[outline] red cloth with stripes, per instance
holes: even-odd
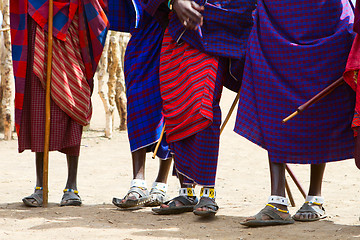
[[[213,118],[213,109],[212,105],[218,65],[218,58],[201,52],[184,42],[180,44],[176,44],[172,39],[167,30],[166,30],[163,41],[160,60],[160,87],[163,104],[163,113],[165,118],[166,128],[166,138],[169,143],[184,139],[203,130],[212,124]]]
[[[33,72],[34,46],[37,25],[35,21],[30,18],[28,19],[29,25],[29,36],[28,41],[29,41],[27,72],[25,84],[24,101],[22,112],[22,116],[20,124],[19,137],[19,152],[29,149],[34,152],[43,152],[44,148],[45,124],[45,89],[43,88],[39,79]],[[82,126],[74,121],[51,100],[50,110],[51,116],[49,150],[52,151],[59,151],[72,156],[78,156],[80,151],[80,147],[82,132]],[[54,52],[59,49],[54,48]]]
[[[79,29],[78,23],[79,19],[76,13],[66,36],[66,41],[62,41],[56,38],[53,39],[53,48],[57,50],[53,52],[51,88],[51,96],[55,103],[67,114],[75,121],[84,126],[89,125],[92,113],[91,100],[91,90],[85,76],[85,67],[81,55],[78,29]],[[46,84],[47,34],[41,27],[37,27],[36,34],[34,61],[34,66],[33,70],[40,80],[44,88]]]

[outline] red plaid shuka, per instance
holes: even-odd
[[[68,29],[77,11],[79,16],[79,36],[81,56],[85,67],[85,75],[91,90],[93,85],[92,77],[95,72],[99,59],[100,59],[109,24],[105,14],[106,0],[54,0],[54,37],[65,42]],[[14,71],[16,91],[15,98],[15,124],[18,132],[19,132],[25,87],[25,83],[28,55],[28,33],[27,24],[29,15],[41,28],[47,29],[48,13],[48,0],[10,0],[11,26]],[[74,99],[69,100],[74,102]]]

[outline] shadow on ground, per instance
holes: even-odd
[[[149,208],[144,208],[131,211],[126,211],[120,210],[110,204],[98,205],[85,205],[81,207],[60,207],[54,203],[49,203],[48,208],[26,208],[21,203],[0,204],[0,218],[6,219],[29,220],[33,218],[44,218],[43,224],[33,225],[30,230],[35,230],[63,229],[76,227],[97,229],[133,229],[133,236],[144,236],[161,238],[206,239],[317,239],[352,239],[360,237],[360,226],[339,225],[327,220],[310,223],[296,223],[292,225],[272,227],[256,228],[248,228],[239,224],[246,217],[226,216],[220,214],[211,219],[202,219],[195,216],[191,213],[167,216],[154,215]]]

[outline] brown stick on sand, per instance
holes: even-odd
[[[344,79],[345,78],[341,77],[323,90],[311,99],[304,104],[298,107],[298,109],[293,113],[281,121],[284,123],[288,121],[297,115],[305,110],[312,105],[328,95],[336,89],[336,88],[344,83]]]
[[[292,207],[295,207],[296,206],[295,203],[294,199],[289,186],[287,181],[285,177],[285,185],[286,191],[290,201]]]
[[[45,116],[45,131],[44,146],[43,169],[43,207],[47,207],[48,203],[48,171],[49,149],[50,125],[50,96],[51,84],[52,62],[53,40],[53,0],[49,0],[49,14],[48,31],[48,35],[47,68],[46,93],[46,103],[45,107],[46,111]]]

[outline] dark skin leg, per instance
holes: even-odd
[[[355,162],[357,167],[360,168],[360,140],[359,131],[359,127],[357,127],[355,131],[357,131],[358,136],[354,138],[355,143],[355,147],[354,152]]]
[[[160,159],[159,168],[158,174],[156,180],[155,180],[156,182],[167,183],[167,181],[172,161],[172,160],[170,157],[169,159],[163,160]]]
[[[146,152],[146,148],[143,148],[136,151],[132,152],[133,175],[133,179],[139,179],[144,180],[145,178],[145,170]],[[171,165],[171,159],[166,159],[168,160],[160,160],[160,163],[158,175],[156,179],[156,182],[166,183],[167,181],[168,175]],[[136,199],[139,197],[137,193],[132,193],[125,199],[123,199],[122,202],[126,202],[126,199]]]
[[[271,187],[271,195],[273,195],[285,197],[285,164],[281,163],[274,163],[270,161],[269,162],[270,169]],[[273,206],[278,207],[278,208],[283,210],[287,210],[287,206],[272,203]],[[287,213],[278,212],[278,213],[281,217],[285,218],[289,216],[289,214]],[[264,220],[270,220],[270,218],[266,215],[265,215],[261,217]],[[248,218],[247,217],[246,221],[253,220],[256,218],[253,216]]]
[[[308,195],[311,196],[321,196],[322,182],[326,164],[322,164],[312,164],[311,166],[310,181],[310,185]],[[294,217],[298,219],[310,219],[315,218],[320,216],[318,214],[308,213],[296,213]]]
[[[178,174],[178,177],[181,188],[192,188],[196,186],[194,185],[184,184],[184,176],[180,174]],[[175,201],[176,206],[182,206],[183,204],[181,202],[177,201]],[[169,206],[165,204],[161,204],[160,206],[161,208],[165,208],[169,207]]]
[[[79,157],[77,156],[71,156],[67,155],[68,174],[68,177],[67,182],[65,188],[77,190],[77,179],[78,161]]]
[[[68,177],[67,181],[66,186],[65,188],[69,188],[77,190],[77,178],[78,160],[78,156],[68,156],[67,154],[68,173]],[[38,152],[35,154],[36,160],[36,186],[38,187],[42,187],[43,185],[43,159],[44,155],[42,152]],[[42,194],[42,190],[35,190],[35,193]]]

